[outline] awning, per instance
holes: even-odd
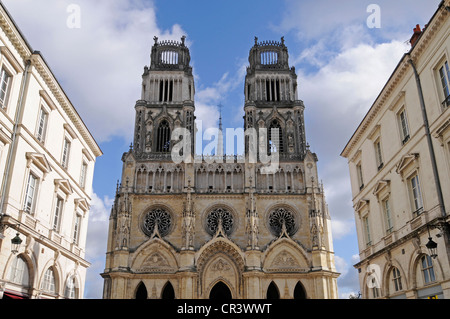
[[[29,299],[23,296],[17,295],[12,293],[6,292],[4,292],[3,299]]]

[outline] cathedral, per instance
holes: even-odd
[[[151,65],[145,67],[142,79],[142,97],[136,103],[134,142],[122,158],[123,166],[121,180],[118,184],[110,217],[105,270],[101,275],[104,280],[103,299],[338,299],[337,284],[338,274],[335,267],[330,217],[317,170],[317,155],[311,152],[305,136],[304,103],[298,99],[297,76],[294,67],[290,67],[288,51],[283,37],[280,41],[256,41],[249,53],[249,64],[243,88],[245,96],[243,130],[244,155],[228,155],[223,151],[222,124],[219,129],[219,140],[214,154],[196,154],[195,88],[189,50],[183,37],[179,41],[161,41],[156,37],[151,53]]]

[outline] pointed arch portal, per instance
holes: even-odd
[[[306,293],[304,288],[300,281],[298,282],[294,290],[294,299],[307,299],[306,297]]]
[[[211,290],[209,298],[212,300],[224,300],[232,299],[232,295],[230,290],[227,285],[222,282],[218,282]]]
[[[144,284],[141,282],[136,292],[136,299],[139,300],[148,299],[148,295],[147,290]]]
[[[175,293],[172,285],[169,281],[165,286],[163,290],[161,298],[167,300],[171,300],[175,299]]]
[[[271,282],[271,283],[268,288],[267,293],[267,299],[280,299],[280,296],[278,288],[274,282]]]

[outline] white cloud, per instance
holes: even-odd
[[[440,0],[425,1],[417,0],[398,0],[394,1],[382,0],[348,0],[339,2],[327,0],[305,1],[285,0],[285,11],[282,20],[276,29],[281,32],[293,31],[299,40],[308,41],[326,38],[331,45],[344,41],[354,41],[354,36],[358,37],[363,36],[367,41],[368,35],[378,37],[385,40],[397,39],[402,38],[404,42],[409,39],[416,24],[426,24],[438,6]],[[374,11],[368,12],[369,4],[377,4],[380,11],[381,28],[369,28],[367,21]],[[346,33],[353,28],[366,28],[365,35],[361,33]]]
[[[347,160],[340,157],[340,153],[385,84],[406,49],[405,44],[398,41],[372,45],[362,44],[343,50],[328,61],[317,56],[321,68],[315,73],[308,73],[302,68],[302,64],[297,65],[297,71],[299,79],[299,95],[306,105],[305,114],[307,137],[312,151],[316,152],[319,158],[319,174],[324,182],[326,196],[332,220],[333,234],[334,239],[340,239],[351,233],[354,228],[354,221],[351,190]],[[314,52],[310,51],[308,55],[314,59]],[[301,52],[299,56],[305,55]]]
[[[86,258],[91,264],[87,271],[86,277],[85,294],[84,298],[91,299],[100,299],[102,298],[101,294],[103,285],[103,280],[100,275],[104,270],[105,266],[105,257],[108,235],[110,211],[114,200],[106,196],[102,199],[95,193],[93,193],[89,218],[87,239],[86,252]]]
[[[144,66],[150,64],[150,51],[154,35],[162,39],[174,39],[179,41],[182,35],[186,34],[179,25],[174,25],[168,30],[162,30],[158,27],[152,2],[121,0],[112,1],[106,0],[94,1],[78,0],[81,21],[80,28],[67,28],[67,20],[71,14],[66,11],[72,1],[68,0],[57,1],[37,0],[5,0],[5,4],[35,50],[40,50],[94,136],[100,142],[108,139],[115,135],[131,137],[133,132],[135,103],[140,97],[140,80]],[[25,6],[34,10],[24,10]]]
[[[340,274],[337,280],[338,284],[338,291],[340,299],[348,299],[352,295],[358,295],[359,290],[360,290],[358,274],[356,269],[351,265],[343,258],[337,255],[335,257],[335,263],[336,269]]]

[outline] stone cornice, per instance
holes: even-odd
[[[404,54],[400,61],[379,95],[373,104],[341,153],[341,156],[347,158],[353,149],[355,147],[380,111],[397,86],[404,78],[410,66],[408,61],[411,59],[416,62],[423,54],[436,34],[442,27],[449,14],[449,12],[444,8],[450,4],[450,0],[444,0],[441,4],[431,19],[427,27],[424,29],[422,34],[408,53]]]

